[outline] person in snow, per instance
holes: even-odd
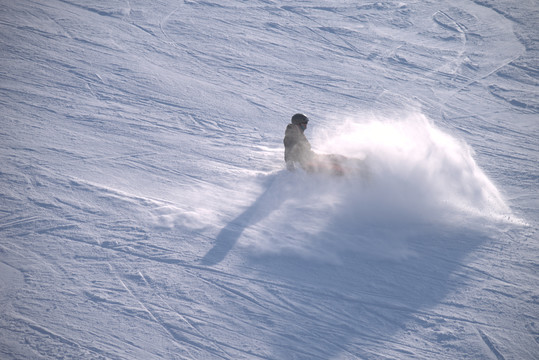
[[[304,134],[309,120],[304,114],[298,113],[291,117],[291,123],[287,125],[283,142],[284,143],[285,151],[284,155],[286,166],[289,171],[294,171],[297,164],[306,171],[312,171],[313,163],[315,158],[315,154],[311,149],[311,145]]]
[[[332,154],[318,154],[311,150],[311,145],[304,134],[309,120],[304,114],[298,113],[291,117],[291,123],[287,125],[283,141],[285,149],[284,156],[287,170],[292,171],[296,170],[297,164],[305,171],[309,173],[322,173],[340,176],[350,173],[349,165],[351,161],[356,169],[361,167],[363,161],[358,159],[351,160],[342,155]]]

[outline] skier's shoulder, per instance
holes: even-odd
[[[292,124],[288,124],[285,131],[285,135],[290,136],[296,136],[300,133],[299,129],[296,125]]]
[[[293,124],[291,124],[291,123],[287,125],[286,130],[287,132],[296,130],[297,128],[297,126]]]

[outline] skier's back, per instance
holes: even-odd
[[[304,170],[309,170],[312,166],[312,162],[315,155],[311,148],[311,146],[304,134],[305,129],[307,128],[307,124],[309,120],[305,115],[299,113],[292,116],[291,123],[287,125],[283,142],[285,147],[285,156],[284,154],[287,169],[291,171],[295,170],[297,162]]]

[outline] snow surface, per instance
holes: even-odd
[[[539,359],[539,234],[539,130],[538,63],[539,8],[535,0],[371,1],[253,1],[23,0],[2,2],[0,14],[1,48],[0,221],[0,359]],[[307,134],[317,152],[342,154],[364,160],[366,173],[337,177],[284,171],[282,139],[286,125],[294,112],[304,112],[311,118]]]

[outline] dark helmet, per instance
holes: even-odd
[[[300,124],[304,124],[308,123],[309,120],[304,114],[298,113],[294,115],[293,115],[291,119],[292,124],[298,125]]]

